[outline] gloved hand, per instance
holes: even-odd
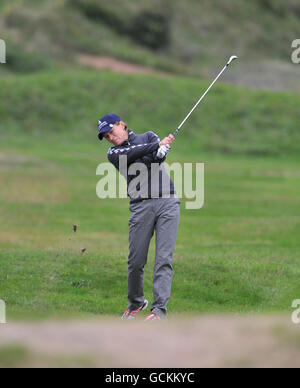
[[[159,159],[163,159],[170,151],[170,146],[168,145],[162,145],[158,150],[156,157]]]

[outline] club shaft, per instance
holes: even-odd
[[[225,65],[221,72],[219,74],[211,84],[206,91],[199,100],[193,108],[182,122],[179,126],[177,130],[174,132],[174,136],[176,136],[182,127],[194,111],[210,90],[223,73],[225,71],[229,64]]]

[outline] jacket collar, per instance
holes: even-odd
[[[129,133],[128,140],[127,140],[120,145],[123,146],[130,145],[134,138],[136,136],[132,130],[129,130],[128,133]]]

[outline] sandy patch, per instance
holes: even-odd
[[[80,55],[78,58],[78,62],[84,65],[91,67],[95,69],[104,70],[112,70],[110,71],[126,74],[158,74],[165,75],[168,73],[163,73],[162,71],[158,71],[144,66],[139,65],[118,60],[108,57],[104,57],[85,55]]]
[[[0,337],[0,346],[11,344],[16,344],[28,347],[32,351],[48,356],[68,357],[85,356],[92,360],[94,365],[101,367],[244,367],[300,367],[300,326],[292,324],[289,316],[228,316],[204,316],[180,320],[171,317],[168,321],[145,323],[141,318],[135,322],[122,322],[118,319],[66,322],[28,323],[11,323],[1,326]]]

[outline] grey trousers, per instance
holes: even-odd
[[[149,246],[155,230],[156,234],[156,248],[155,263],[153,281],[153,293],[154,301],[151,307],[151,312],[160,315],[163,319],[167,311],[167,304],[170,298],[173,273],[172,261],[175,247],[178,229],[180,212],[180,200],[173,197],[171,198],[164,198],[150,199],[146,201],[130,205],[131,217],[129,221],[129,247],[128,270],[128,291],[129,309],[132,310],[139,308],[144,302],[144,268],[147,262]]]

